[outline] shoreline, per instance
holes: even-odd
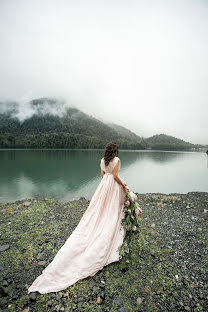
[[[207,290],[208,286],[207,278],[208,268],[207,260],[208,238],[208,192],[190,192],[186,193],[138,193],[138,202],[142,210],[140,233],[135,235],[135,241],[130,254],[123,257],[120,261],[110,264],[93,276],[79,281],[61,292],[42,295],[35,293],[27,294],[27,289],[33,281],[50,262],[78,224],[90,201],[83,197],[67,202],[61,202],[52,198],[28,198],[14,202],[0,203],[1,222],[0,249],[0,310],[15,311],[67,311],[109,311],[113,312],[160,311],[205,311],[208,304]]]
[[[47,200],[54,200],[61,204],[65,205],[66,204],[74,201],[78,201],[83,199],[89,202],[91,200],[83,196],[75,198],[73,198],[70,200],[63,201],[57,198],[53,197],[50,197],[38,196],[36,197],[30,197],[20,198],[15,200],[7,201],[0,201],[0,205],[3,204],[15,204],[24,202],[28,201],[32,202],[36,200],[36,201]],[[139,193],[134,191],[134,193],[136,193],[143,196],[147,195],[148,196],[154,195],[173,196],[178,196],[183,195],[181,196],[187,195],[192,193],[197,194],[197,193],[202,194],[207,194],[208,192],[202,191],[189,191],[185,193],[173,192],[169,193],[153,192],[149,192]]]

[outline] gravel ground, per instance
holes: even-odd
[[[27,295],[27,288],[41,272],[52,260],[57,252],[75,228],[89,203],[84,197],[64,204],[52,199],[27,199],[10,203],[0,203],[1,222],[0,239],[0,311],[67,311],[112,311],[124,312],[149,311],[208,311],[208,280],[207,276],[208,266],[208,230],[207,226],[208,216],[208,192],[190,192],[186,194],[137,193],[138,202],[143,211],[140,221],[140,227],[131,244],[130,253],[124,256],[119,262],[115,262],[105,267],[95,275],[79,281],[65,290],[60,292],[41,295],[37,292]]]

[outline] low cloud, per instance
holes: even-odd
[[[11,0],[0,0],[0,39],[1,45],[0,68],[0,100],[13,100],[19,103],[15,114],[21,121],[31,116],[37,111],[30,104],[29,100],[42,97],[63,97],[68,106],[72,104],[84,112],[104,121],[117,123],[145,137],[160,133],[166,133],[193,143],[207,143],[208,89],[208,43],[207,39],[208,25],[208,2],[201,0],[144,0],[115,1],[53,0]],[[62,106],[50,108],[46,105],[43,112],[62,115],[66,107]]]

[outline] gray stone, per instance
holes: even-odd
[[[5,288],[6,287],[9,285],[7,281],[5,279],[2,284]]]
[[[23,203],[24,206],[29,207],[31,203],[32,202],[27,201]]]
[[[182,301],[179,301],[180,306],[183,307],[184,305]]]
[[[38,265],[43,266],[47,265],[46,264],[46,261],[44,259],[43,261],[39,261],[38,264]]]
[[[3,306],[7,305],[8,301],[5,299],[3,299],[0,301],[0,305]],[[1,309],[0,311],[2,311]]]
[[[118,312],[129,312],[129,311],[128,307],[123,307],[119,308]]]
[[[142,299],[143,298],[139,297],[137,299],[137,304],[141,304],[142,303]]]
[[[97,295],[99,292],[99,288],[96,286],[93,287],[93,292]]]
[[[1,245],[0,248],[0,252],[2,252],[10,248],[10,245],[8,244],[4,245]]]
[[[56,312],[60,311],[61,307],[61,305],[56,305],[55,307],[55,311],[58,311]]]
[[[121,297],[117,295],[118,296],[115,296],[113,300],[113,304],[114,304],[119,307],[121,307],[123,303],[123,301]]]
[[[51,307],[53,303],[50,299],[47,303],[48,307]]]
[[[78,302],[84,302],[85,301],[84,297],[78,297]]]
[[[30,295],[30,299],[31,301],[35,301],[37,296],[36,292],[32,292]]]
[[[192,214],[191,220],[193,221],[197,221],[199,218],[197,216],[193,216]]]
[[[104,299],[105,297],[105,292],[103,291],[102,290],[99,294],[100,297]]]

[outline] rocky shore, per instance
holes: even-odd
[[[28,295],[27,290],[33,281],[52,260],[58,251],[75,228],[90,203],[84,197],[64,204],[52,199],[27,199],[10,203],[0,203],[1,226],[0,233],[0,311],[28,311],[66,311],[93,311],[129,312],[146,311],[208,311],[208,196],[208,192],[190,192],[186,194],[138,193],[138,202],[143,211],[140,224],[140,231],[135,235],[131,251],[120,260],[105,267],[95,275],[79,281],[65,290],[60,292],[41,295],[37,292]]]

